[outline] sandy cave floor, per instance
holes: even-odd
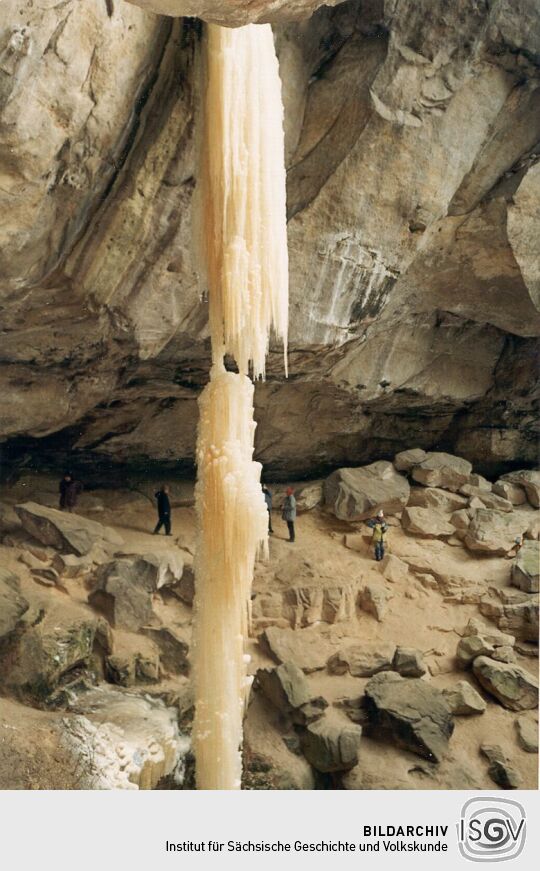
[[[421,650],[432,673],[425,678],[441,689],[468,678],[484,697],[488,708],[482,716],[456,717],[448,755],[438,767],[386,742],[363,736],[359,764],[342,779],[345,788],[449,789],[496,788],[487,774],[488,763],[479,750],[481,743],[500,744],[526,789],[538,788],[538,756],[524,751],[516,741],[516,714],[503,708],[479,688],[471,674],[457,669],[453,661],[457,644],[470,617],[480,617],[477,605],[445,602],[439,590],[425,587],[412,572],[403,582],[384,582],[392,597],[382,622],[359,610],[354,620],[333,624],[319,624],[316,628],[336,649],[345,641],[387,641]],[[368,544],[361,553],[344,547],[344,534],[362,530],[362,524],[345,524],[315,508],[298,516],[296,544],[290,544],[278,512],[274,512],[274,534],[270,540],[270,560],[257,565],[253,593],[263,593],[295,586],[335,586],[355,579],[383,581]],[[141,494],[95,491],[105,510],[79,511],[83,515],[115,528],[125,540],[124,552],[139,553],[177,547],[194,554],[196,534],[194,507],[173,507],[172,537],[151,535],[156,513],[150,500]],[[387,551],[396,555],[413,555],[420,566],[483,585],[487,588],[509,586],[511,560],[500,557],[474,557],[462,547],[406,535],[398,525],[390,528]],[[1,564],[21,577],[21,589],[35,611],[42,607],[54,610],[55,599],[60,596],[64,610],[68,599],[75,609],[88,609],[87,590],[79,579],[66,580],[61,590],[45,588],[37,584],[19,558],[22,548],[0,546]],[[342,708],[331,704],[344,697],[359,697],[368,679],[331,675],[319,670],[307,677],[316,695],[323,695],[330,704],[328,716],[350,723]],[[275,759],[282,756],[284,765],[290,764],[290,754],[279,737],[281,723],[269,706],[256,700],[248,714],[250,741],[271,742]],[[37,712],[14,701],[0,701],[6,729],[18,710],[18,728],[28,732],[27,741],[30,746],[38,735]],[[191,618],[190,609],[178,601],[158,596],[154,608],[165,624],[185,625]],[[29,763],[21,749],[19,764],[49,771],[52,788],[59,788],[54,772],[54,749],[47,753],[47,741],[39,740],[39,765],[35,751]],[[252,658],[250,670],[274,664],[262,651],[254,638],[247,645]],[[23,500],[17,489],[3,488],[0,500],[12,504]],[[537,659],[517,654],[518,663],[533,673],[537,670]],[[169,689],[186,684],[186,678],[168,677],[162,686]],[[122,648],[130,647],[130,633],[121,633]],[[12,774],[13,789],[27,781]],[[67,777],[65,788],[77,788]]]

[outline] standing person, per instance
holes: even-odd
[[[286,496],[284,501],[282,515],[282,519],[286,521],[289,533],[289,542],[295,542],[295,527],[294,523],[296,518],[296,500],[295,500],[293,488],[287,487]]]
[[[64,473],[64,475],[59,485],[60,498],[59,503],[60,510],[64,510],[72,513],[76,506],[78,497],[83,488],[81,482],[75,480],[73,476],[70,472]]]
[[[385,541],[384,537],[387,531],[388,526],[384,518],[384,513],[380,509],[375,518],[370,519],[366,524],[373,530],[372,539],[374,545],[375,559],[380,562],[384,556],[384,549]]]
[[[269,534],[273,534],[272,521],[272,494],[270,490],[263,484],[262,489],[265,500],[268,513],[268,530]]]
[[[165,525],[165,534],[170,537],[171,533],[171,509],[169,497],[169,489],[168,485],[164,485],[154,494],[157,501],[158,518],[158,522],[154,530],[153,535],[158,534],[162,526]]]

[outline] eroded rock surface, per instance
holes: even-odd
[[[1,433],[11,463],[37,453],[62,464],[66,445],[93,475],[115,466],[157,464],[162,470],[193,467],[197,398],[209,369],[205,302],[201,301],[192,254],[190,219],[194,184],[194,59],[200,30],[195,20],[148,13],[203,9],[202,16],[232,24],[273,19],[284,89],[287,148],[291,282],[290,379],[285,382],[280,351],[270,353],[267,382],[257,386],[257,453],[269,472],[287,477],[365,463],[409,448],[453,450],[491,472],[532,465],[536,452],[532,408],[535,338],[540,331],[536,242],[538,235],[539,40],[535,3],[451,6],[441,1],[327,4],[305,20],[319,2],[257,3],[140,0],[145,9],[127,3],[75,2],[39,6],[7,0],[0,30],[0,97],[4,122],[0,139],[3,223],[0,293],[3,309],[0,385],[4,398]]]

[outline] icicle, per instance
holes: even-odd
[[[280,80],[271,27],[267,25],[250,25],[236,30],[209,24],[205,40],[205,88],[202,100],[204,130],[201,145],[200,168],[196,199],[196,237],[200,274],[209,294],[210,326],[215,354],[230,353],[235,359],[241,373],[247,374],[251,361],[254,377],[263,376],[271,327],[283,341],[286,350],[288,317],[288,269],[283,121]]]
[[[195,565],[196,583],[194,643],[195,708],[194,743],[198,789],[237,789],[241,782],[242,721],[251,680],[247,676],[244,644],[248,631],[251,586],[255,561],[261,548],[267,549],[268,515],[260,483],[261,465],[253,461],[254,436],[253,385],[247,376],[251,367],[254,377],[263,376],[271,329],[284,340],[286,354],[288,293],[283,116],[278,68],[270,25],[250,26],[234,30],[208,25],[204,42],[205,82],[202,104],[204,114],[198,181],[198,217],[196,221],[201,272],[208,289],[213,362],[209,383],[199,399],[200,415],[197,449],[198,480],[196,490],[199,536]],[[223,361],[225,352],[235,357],[240,374],[226,372]]]

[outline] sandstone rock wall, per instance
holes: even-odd
[[[301,475],[390,455],[411,444],[457,451],[487,473],[535,462],[535,356],[539,330],[539,249],[540,32],[534,0],[491,5],[465,0],[451,4],[438,0],[351,0],[310,14],[318,3],[249,3],[255,20],[272,19],[280,58],[286,112],[291,300],[290,380],[285,381],[279,351],[271,355],[267,382],[257,386],[257,454],[274,475]],[[119,0],[34,4],[8,1],[0,30],[0,200],[4,216],[0,261],[1,330],[0,387],[4,398],[0,422],[5,458],[15,463],[38,454],[58,463],[74,451],[82,463],[186,465],[193,461],[197,395],[207,376],[206,306],[200,296],[191,256],[190,201],[196,181],[193,157],[199,23],[192,19],[163,17],[147,10],[183,15],[204,7],[204,17],[236,26],[241,3],[141,3],[142,9]]]

